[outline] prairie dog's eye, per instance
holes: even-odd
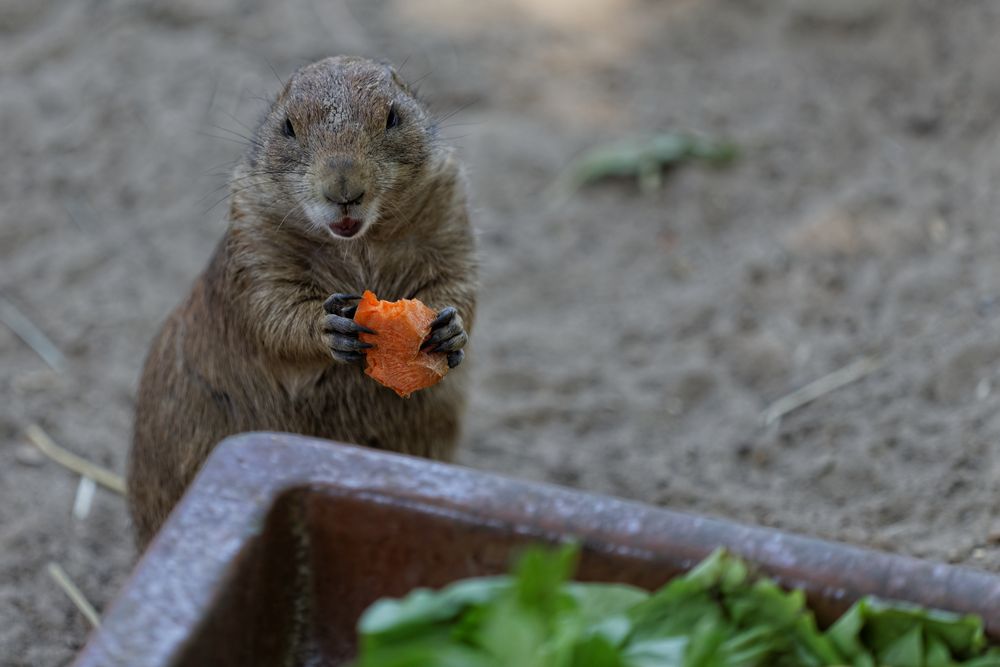
[[[296,134],[293,126],[290,119],[286,115],[286,118],[282,128],[282,132],[286,137],[295,138]]]
[[[390,105],[387,115],[386,124],[386,130],[391,129],[397,127],[400,121],[399,115],[396,109],[395,103]]]

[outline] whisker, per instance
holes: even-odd
[[[229,137],[221,136],[205,132],[197,132],[198,135],[220,140],[229,141],[237,144],[241,146],[246,147],[247,143],[246,141],[233,138]]]
[[[439,130],[448,129],[456,127],[478,126],[483,124],[481,122],[475,121],[467,121],[469,122],[451,123],[444,125],[438,125],[437,128]]]
[[[200,175],[212,175],[225,176],[230,174],[238,161],[239,161],[239,157],[222,163],[210,166],[200,173]],[[226,171],[221,171],[223,168],[227,168]]]
[[[293,214],[296,210],[301,208],[304,211],[305,202],[303,201],[294,207],[285,215],[277,226],[276,231],[280,231],[282,226],[289,216]]]
[[[240,126],[246,130],[251,133],[255,133],[257,131],[255,129],[247,125],[241,121],[239,119],[236,115],[230,112],[225,110],[221,110],[226,116],[230,118]]]
[[[199,202],[213,195],[224,188],[231,187],[236,184],[241,183],[253,178],[264,176],[287,175],[293,175],[297,172],[278,170],[261,170],[242,176],[233,178],[209,191]]]
[[[259,184],[254,183],[244,187],[230,191],[224,196],[213,204],[212,206],[205,210],[204,214],[207,214],[227,199],[251,188],[255,187]]]
[[[265,57],[265,61],[279,83],[283,89],[286,85],[286,84],[277,73],[275,69],[269,60]]]
[[[416,89],[417,86],[428,78],[433,72],[433,70],[428,70],[427,72],[420,76],[416,78],[409,83],[410,87]]]
[[[218,125],[209,123],[209,127],[228,133],[234,137],[238,138],[247,144],[255,146],[260,148],[264,148],[264,145],[262,141],[255,137],[248,136],[234,130]]]
[[[479,100],[473,100],[462,105],[444,116],[435,119],[436,123],[440,124],[446,120],[471,107],[479,102]]]

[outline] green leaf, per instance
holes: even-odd
[[[470,607],[484,605],[494,600],[511,587],[510,579],[504,577],[465,579],[437,591],[417,589],[401,600],[381,600],[372,605],[362,616],[359,622],[359,631],[369,644],[384,642],[397,642],[406,636],[424,633],[432,626],[453,621]]]
[[[623,652],[624,663],[629,667],[682,667],[685,653],[689,642],[688,637],[684,636],[667,638],[649,639],[631,643]]]
[[[817,667],[829,665],[842,665],[848,662],[830,638],[818,630],[815,618],[812,613],[804,613],[796,621],[791,629],[791,637],[793,648],[790,663],[810,667]]]
[[[829,628],[827,635],[844,656],[854,657],[868,654],[867,650],[861,641],[860,634],[865,622],[863,610],[864,602],[860,600],[846,612]]]
[[[921,626],[913,626],[902,635],[887,645],[877,653],[879,662],[896,667],[924,667],[923,632]]]
[[[403,644],[396,646],[364,649],[355,667],[496,667],[495,663],[480,653],[465,647],[439,643],[431,638],[420,642]]]
[[[526,613],[520,608],[516,598],[509,597],[498,602],[491,610],[481,629],[477,644],[488,655],[493,656],[495,664],[507,667],[546,667],[550,664],[555,667],[557,662],[543,662],[544,647],[550,636],[547,619],[535,613]]]
[[[994,649],[990,649],[984,656],[970,660],[964,663],[962,667],[1000,667],[1000,650]]]
[[[629,667],[617,646],[600,636],[593,635],[576,643],[573,649],[570,667]]]
[[[949,667],[953,664],[951,651],[943,641],[933,635],[926,638],[926,651],[924,661],[926,667]]]
[[[728,663],[725,658],[724,644],[727,633],[726,625],[720,616],[706,616],[695,625],[691,633],[688,646],[685,652],[684,667],[727,667]]]
[[[627,614],[623,613],[602,619],[596,622],[590,623],[585,632],[585,636],[599,636],[603,638],[611,644],[618,647],[623,646],[626,640],[632,632],[633,628],[633,624]]]
[[[566,592],[563,585],[570,577],[575,567],[578,551],[576,545],[564,545],[557,550],[550,552],[534,549],[526,550],[518,560],[514,573],[514,589],[520,604],[548,616],[554,615],[574,604],[573,600]]]
[[[649,592],[633,586],[622,584],[606,584],[571,582],[566,585],[565,590],[577,605],[584,620],[595,622],[603,618],[619,614],[650,598]]]

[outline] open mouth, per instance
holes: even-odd
[[[337,221],[329,223],[329,227],[335,235],[345,238],[350,238],[356,235],[362,226],[362,221],[357,219],[345,216]]]

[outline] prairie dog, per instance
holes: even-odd
[[[139,547],[146,547],[214,446],[227,435],[253,430],[294,432],[438,459],[449,459],[455,448],[464,401],[464,368],[458,368],[437,385],[403,400],[362,373],[364,351],[353,316],[355,296],[369,288],[381,299],[418,298],[439,313],[425,345],[446,356],[452,368],[461,364],[475,312],[477,272],[462,171],[451,151],[437,140],[435,121],[391,65],[343,55],[304,66],[291,77],[260,124],[233,176],[229,226],[187,298],[171,313],[154,340],[141,377],[128,471],[128,500]]]

